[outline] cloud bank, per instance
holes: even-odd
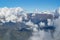
[[[10,22],[8,21],[17,22],[21,22],[23,17],[26,19],[27,19],[27,13],[24,9],[20,7],[16,7],[12,8],[4,7],[5,8],[0,8],[0,21],[3,22]],[[40,12],[37,8],[35,12],[34,11],[32,15],[38,14],[38,13],[41,14],[54,14],[55,16],[59,16],[60,14],[60,8],[56,9],[54,12],[48,11],[46,11]],[[34,13],[35,13],[36,14],[34,14]]]
[[[29,40],[44,40],[45,39],[45,40],[49,40],[50,39],[50,40],[53,40],[50,33],[50,31],[46,32],[43,30],[38,31],[38,26],[44,27],[45,26],[45,23],[44,22],[39,22],[42,21],[42,20],[39,19],[40,18],[40,14],[43,14],[46,15],[47,14],[50,15],[49,18],[51,17],[51,15],[53,15],[53,18],[56,18],[56,19],[54,19],[54,25],[56,27],[55,33],[54,33],[54,38],[56,40],[60,39],[59,37],[60,37],[59,33],[60,34],[60,8],[57,8],[57,9],[56,8],[54,12],[53,11],[51,12],[51,11],[43,11],[43,12],[41,12],[40,11],[36,9],[36,11],[32,13],[28,13],[22,8],[21,7],[9,8],[8,7],[0,8],[0,22],[5,23],[5,22],[8,22],[10,21],[15,23],[17,23],[18,21],[19,27],[18,28],[20,28],[20,26],[26,27],[25,26],[29,26],[32,29],[32,27],[34,32],[32,33],[32,36],[29,38]],[[48,23],[49,26],[51,26],[53,24],[53,21],[50,20],[50,19],[47,19]],[[46,16],[41,16],[44,19]],[[57,18],[57,17],[59,17]],[[20,24],[19,23],[20,22]],[[51,14],[51,15],[50,14]],[[47,17],[48,18],[48,17]],[[58,35],[59,35],[59,36]]]

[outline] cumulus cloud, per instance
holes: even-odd
[[[56,30],[54,34],[55,40],[59,40],[58,39],[60,40],[59,36],[60,38],[60,16],[58,19],[54,20],[54,24],[56,28],[55,30]]]
[[[22,22],[23,18],[24,17],[20,16],[16,18],[17,20],[17,22]]]
[[[33,22],[32,23],[30,19],[27,23],[26,21],[26,25],[33,26],[31,27],[36,27],[37,25],[36,26]]]
[[[45,23],[43,22],[41,22],[39,23],[40,27],[44,27],[45,25]]]
[[[49,27],[50,26],[52,26],[53,25],[53,21],[51,19],[47,19]]]
[[[12,8],[4,7],[5,8],[0,8],[0,19],[4,18],[5,18],[6,21],[13,21],[14,19],[14,22],[16,18],[17,20],[17,16],[23,13],[25,11],[20,7],[16,7]],[[3,19],[3,20],[4,20],[5,19]],[[19,20],[20,19],[18,19],[18,20]]]
[[[16,22],[17,17],[15,15],[11,15],[7,17],[6,20],[6,21],[10,22],[8,21]]]
[[[56,9],[55,12],[60,14],[60,7]]]
[[[44,11],[41,13],[46,14],[54,14],[50,11]]]
[[[36,10],[32,13],[41,13],[40,9],[34,9]]]
[[[56,9],[54,13],[55,18],[56,17],[59,17],[60,15],[60,7]]]
[[[15,22],[16,23],[16,22],[22,22],[23,21],[23,16],[25,18],[25,20],[27,20],[29,16],[27,14],[26,15],[24,9],[21,8],[21,7],[8,8],[8,7],[0,8],[0,21],[4,23],[7,22],[11,21],[11,22]],[[30,28],[33,28],[33,31],[35,31],[33,32],[33,36],[31,36],[31,38],[30,38],[31,40],[43,40],[43,39],[49,40],[50,39],[51,40],[52,38],[51,38],[51,35],[50,32],[46,32],[44,30],[41,30],[38,32],[38,29],[37,29],[38,28],[38,25],[37,24],[35,24],[33,22],[31,22],[30,18],[28,22],[25,22],[25,25],[27,25],[30,26]],[[59,37],[60,37],[59,33],[60,34],[60,18],[57,19],[56,20],[54,20],[54,24],[56,28],[55,34],[54,35],[55,38],[57,40],[57,39],[60,39]],[[60,8],[56,10],[55,12],[51,12],[51,11],[44,11],[44,12],[41,12],[39,10],[36,9],[36,11],[35,12],[33,12],[32,16],[35,16],[36,14],[33,13],[41,13],[41,14],[53,14],[55,13],[59,15],[60,14]],[[48,25],[52,25],[53,24],[52,21],[50,19],[47,19],[48,22]],[[45,26],[45,23],[42,22],[40,22],[40,26],[43,27]],[[39,20],[39,17],[38,20],[36,19],[37,22]],[[20,15],[23,14],[23,15]],[[36,17],[37,18],[37,17]],[[35,21],[34,22],[35,22]],[[19,26],[20,27],[20,26]],[[48,38],[48,39],[47,39]]]
[[[32,23],[30,19],[29,21],[25,23],[26,25],[30,26],[31,29],[33,29],[33,31],[39,31],[37,30],[38,26],[38,25],[33,23],[33,21]]]
[[[29,19],[27,18],[27,14],[26,14],[27,12],[25,12],[25,10],[22,8],[21,7],[14,7],[14,8],[3,7],[3,8],[0,8],[0,18],[1,20],[0,21],[4,20],[3,21],[12,21],[13,20],[15,21],[15,19],[18,19],[16,21],[20,21],[21,22],[24,16],[25,19]],[[35,16],[36,14],[34,14],[34,13],[40,13],[40,14],[54,14],[54,12],[51,12],[51,11],[43,11],[42,13],[39,9],[36,9],[33,13],[32,16]],[[55,12],[57,14],[60,13],[60,8],[57,9],[56,10]],[[22,14],[22,16],[20,16]],[[56,12],[57,12],[57,13]],[[22,16],[23,16],[23,17]],[[5,19],[4,19],[5,18]]]

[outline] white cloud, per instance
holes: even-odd
[[[40,9],[34,9],[36,10],[32,13],[41,13]]]
[[[58,40],[59,39],[60,40],[60,19],[59,17],[58,19],[54,20],[54,24],[56,28],[55,31],[54,36],[56,40]]]
[[[29,20],[29,22],[26,22],[26,25],[31,26],[29,27],[33,29],[33,31],[38,31],[37,27],[38,29],[38,25],[36,24],[35,24]]]
[[[12,8],[4,7],[5,8],[0,8],[0,20],[1,18],[5,18],[7,22],[8,21],[12,21],[16,19],[17,17],[17,15],[19,15],[23,12],[25,11],[20,7],[16,7]],[[3,20],[4,20],[5,19],[3,19]]]
[[[44,27],[45,25],[45,23],[43,22],[41,22],[39,23],[40,27]]]
[[[5,8],[0,8],[0,21],[4,23],[7,22],[11,21],[14,22],[22,22],[23,18],[23,17],[27,20],[28,19],[27,14],[24,13],[24,9],[20,8],[22,7],[17,7],[13,8],[3,7]],[[33,32],[33,34],[32,38],[31,36],[32,40],[38,40],[42,39],[41,40],[44,38],[47,40],[50,39],[51,40],[50,37],[51,39],[51,35],[48,33],[47,33],[43,30],[35,34]],[[60,39],[59,36],[60,38],[60,17],[58,20],[57,18],[54,22],[54,24],[56,28],[55,34],[54,35],[55,39]],[[31,20],[25,23],[25,24],[31,27],[32,28],[34,29],[32,30],[36,32],[38,27],[38,25],[33,23],[32,21],[31,23]],[[52,14],[54,12],[48,11],[40,12],[40,11],[36,9],[37,10],[33,13],[39,13],[48,14]],[[60,15],[60,8],[58,8],[55,12],[56,14],[59,13]],[[48,25],[52,25],[51,19],[50,21],[48,18],[48,23],[49,21]],[[45,26],[45,23],[41,22],[40,25],[40,26],[44,27],[42,26]],[[37,14],[32,14],[32,16],[35,16]],[[24,14],[20,16],[20,14],[22,14],[23,12]],[[36,16],[36,18],[37,18],[37,17]],[[5,19],[4,20],[4,18],[5,18]],[[36,21],[37,21],[37,20],[36,19]],[[41,36],[38,36],[39,35]],[[36,38],[37,39],[35,39],[35,38]],[[47,39],[47,38],[48,38],[49,39]]]
[[[44,11],[41,13],[46,14],[52,14],[52,12],[50,11]]]
[[[55,10],[55,11],[60,14],[60,7]]]
[[[10,21],[14,22],[15,21],[16,22],[17,17],[15,15],[11,15],[5,19],[7,20],[5,21]]]
[[[17,18],[17,22],[22,22],[23,18],[22,16],[21,16]]]
[[[13,20],[13,16],[11,15],[14,15],[14,19],[16,15],[18,22],[20,20],[21,22],[22,18],[23,17],[18,18],[18,15],[19,17],[21,13],[22,15],[22,16],[26,18],[27,20],[27,15],[25,11],[23,11],[25,10],[20,7],[16,7],[12,8],[4,7],[5,8],[0,8],[0,20],[1,18],[5,18],[7,20]],[[39,13],[43,14],[41,13],[46,14],[53,14],[53,12],[49,11],[40,12],[40,11],[41,10],[37,9],[36,8],[35,13]],[[60,14],[60,8],[59,8],[57,10]],[[32,14],[32,16],[35,16],[37,14]],[[5,19],[3,19],[3,20],[4,20]]]
[[[31,21],[30,19],[27,23],[26,21],[26,25],[28,25],[34,27],[34,25]]]
[[[51,19],[47,19],[49,27],[50,26],[52,26],[53,25],[53,21]]]

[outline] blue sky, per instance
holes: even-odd
[[[57,8],[60,7],[60,0],[0,0],[0,7],[23,7],[21,8],[25,9],[29,11],[33,11],[35,9],[39,8],[41,10],[52,10]]]

